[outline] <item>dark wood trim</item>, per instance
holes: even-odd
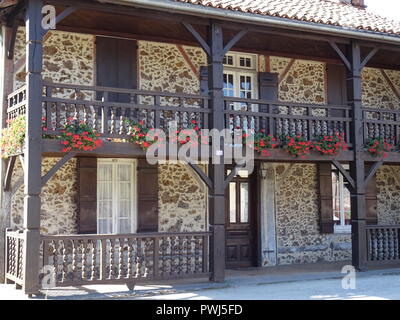
[[[365,186],[367,186],[370,181],[374,176],[380,167],[383,165],[384,161],[382,160],[379,161],[374,163],[369,170],[369,171],[366,176],[364,182]]]
[[[186,62],[195,76],[198,77],[199,77],[199,70],[197,70],[195,66],[191,60],[189,56],[185,50],[180,44],[176,44],[177,49],[178,49],[181,54],[183,58]]]
[[[57,15],[56,20],[56,25],[73,13],[78,9],[75,7],[70,6],[65,9],[59,14]],[[43,36],[44,36],[51,30],[43,30]]]
[[[225,46],[223,49],[223,54],[226,55],[238,41],[248,33],[248,30],[246,29],[239,31]]]
[[[351,188],[354,189],[355,187],[355,182],[353,178],[352,178],[350,174],[341,164],[338,160],[333,160],[332,162],[333,164],[344,177],[348,183],[349,183]]]
[[[196,40],[198,43],[206,53],[209,56],[211,54],[210,47],[207,43],[203,38],[196,30],[191,24],[183,22],[182,24],[188,31]]]
[[[16,160],[16,156],[13,156],[9,158],[7,162],[7,166],[4,181],[4,191],[10,191],[12,176],[14,169]]]
[[[335,51],[341,59],[344,64],[347,68],[349,70],[351,70],[351,65],[349,61],[345,55],[342,51],[334,41],[329,41],[329,43],[331,46]]]
[[[381,47],[377,46],[373,48],[372,49],[368,54],[363,60],[361,64],[361,68],[363,69],[373,57],[380,49],[380,48]]]
[[[190,162],[188,164],[191,169],[196,173],[207,186],[210,190],[211,189],[213,188],[213,184],[211,180],[198,165]]]
[[[42,189],[45,185],[57,171],[71,159],[77,154],[74,152],[69,152],[54,165],[41,179]]]
[[[400,101],[400,90],[395,86],[393,82],[388,75],[385,70],[380,69],[380,71],[385,80],[390,87],[393,92]]]
[[[224,183],[225,188],[227,188],[230,182],[234,180],[237,175],[239,170],[245,166],[245,164],[236,164],[232,169],[230,174],[225,178]]]
[[[290,60],[288,64],[285,68],[282,73],[279,77],[278,83],[279,85],[281,84],[283,80],[285,80],[286,77],[292,67],[296,61],[297,60],[293,58],[293,59]]]

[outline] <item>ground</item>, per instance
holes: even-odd
[[[144,299],[167,300],[269,300],[320,300],[363,299],[384,300],[389,299],[400,300],[400,269],[373,270],[355,274],[355,280],[348,274],[342,273],[345,263],[293,265],[276,268],[268,268],[236,271],[232,270],[227,271],[227,280],[223,283],[215,283],[207,282],[206,279],[177,281],[169,283],[137,285],[134,291],[130,291],[126,286],[116,285],[94,285],[77,288],[62,288],[43,290],[41,296],[34,297],[34,299],[54,299],[58,300],[69,299],[77,300],[96,299],[110,299],[131,300]],[[14,285],[0,285],[0,300],[17,299],[29,299],[19,290],[15,290]]]

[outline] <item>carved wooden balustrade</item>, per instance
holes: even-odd
[[[351,106],[345,106],[305,104],[299,103],[276,102],[264,100],[233,98],[225,97],[225,120],[227,128],[235,128],[254,129],[256,132],[262,129],[268,134],[272,134],[279,139],[288,136],[301,135],[311,141],[318,136],[335,134],[336,132],[344,134],[346,142],[350,145],[350,124],[352,120],[351,115]]]
[[[46,129],[45,135],[58,135],[68,119],[76,119],[85,123],[100,133],[102,137],[122,139],[127,137],[132,129],[129,123],[142,121],[145,128],[158,128],[166,131],[171,123],[178,128],[190,127],[192,120],[196,120],[200,128],[209,129],[209,116],[212,111],[209,107],[209,96],[202,95],[123,89],[104,87],[51,83],[45,82],[43,88],[43,102],[42,113],[44,120],[43,125]],[[301,135],[310,140],[322,135],[331,135],[336,132],[343,133],[347,143],[351,147],[350,134],[352,118],[352,110],[350,106],[340,105],[311,104],[224,97],[224,104],[225,122],[227,128],[255,129],[256,132],[262,129],[268,134],[272,134],[279,139],[286,136]],[[400,110],[392,110],[375,108],[363,108],[364,138],[365,142],[371,138],[383,138],[395,145],[400,145]],[[24,86],[8,96],[7,120],[11,120],[26,113],[26,87]]]
[[[6,279],[13,281],[18,284],[22,285],[23,279],[23,270],[24,236],[22,232],[16,231],[6,230],[6,258],[5,265]]]
[[[366,226],[367,244],[367,258],[369,262],[400,262],[400,225],[394,225],[392,226]]]
[[[144,281],[169,279],[200,276],[208,275],[209,232],[196,232],[194,233],[160,233],[116,235],[79,235],[57,236],[42,236],[43,267],[41,277],[45,281],[50,281],[57,286],[63,286],[102,283],[135,283]]]
[[[7,102],[7,120],[9,121],[14,119],[21,115],[24,115],[26,112],[26,86],[24,85],[19,89],[8,95]]]
[[[378,138],[382,138],[386,140],[393,145],[399,145],[400,141],[400,110],[377,109],[367,108],[363,108],[364,128],[364,140],[366,141],[371,138],[373,139]]]
[[[130,133],[131,129],[129,122],[142,122],[145,128],[157,128],[167,131],[171,121],[178,128],[190,127],[192,119],[196,121],[201,128],[208,128],[208,118],[211,111],[208,107],[208,96],[148,91],[85,86],[62,84],[46,83],[44,87],[45,95],[43,99],[43,115],[46,120],[44,124],[47,129],[46,134],[58,134],[68,119],[74,119],[82,121],[100,133],[102,137],[111,138],[124,138]]]

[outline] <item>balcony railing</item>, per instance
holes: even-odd
[[[21,231],[16,231],[6,230],[6,253],[5,270],[7,279],[13,281],[18,284],[22,285],[24,277],[23,272],[24,246],[24,235]]]
[[[57,236],[41,236],[44,270],[42,275],[51,274],[49,280],[56,286],[63,286],[106,283],[110,284],[121,283],[134,283],[153,280],[161,280],[201,276],[208,276],[209,232],[197,232],[193,233],[164,233],[142,234],[110,235],[79,235]]]
[[[210,129],[209,122],[209,116],[212,111],[209,107],[209,96],[199,95],[101,87],[50,83],[44,83],[42,106],[42,114],[45,119],[43,126],[47,128],[46,135],[58,135],[68,119],[74,119],[82,121],[100,133],[103,138],[126,138],[130,132],[130,123],[141,121],[146,128],[156,128],[168,130],[172,121],[177,128],[184,128],[189,126],[192,120],[196,121],[202,129]],[[248,99],[224,97],[225,128],[255,129],[256,132],[262,129],[267,133],[279,138],[287,136],[301,135],[311,140],[318,136],[325,135],[331,135],[337,132],[344,134],[347,143],[351,147],[351,132],[352,110],[350,106],[335,105],[292,103],[280,101],[271,101],[256,99]],[[383,138],[395,145],[400,144],[400,111],[383,109],[363,108],[363,133],[365,142],[370,138]],[[26,88],[22,87],[8,96],[7,118],[11,120],[26,113]]]
[[[394,225],[392,226],[366,226],[367,244],[367,258],[368,262],[400,262],[400,225]]]

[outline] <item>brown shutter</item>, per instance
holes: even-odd
[[[327,82],[327,103],[333,105],[347,105],[347,100],[346,69],[343,65],[331,64],[327,64],[326,70]],[[330,116],[337,117],[341,117],[345,116],[344,110],[336,109],[332,109],[330,112]]]
[[[78,233],[83,234],[93,234],[97,233],[97,158],[90,158],[80,157],[78,160],[78,215],[77,219],[78,229]]]
[[[159,188],[158,183],[158,165],[149,165],[146,159],[138,159],[138,179],[137,183],[138,189],[138,232],[158,232],[158,192]]]
[[[319,217],[320,233],[334,233],[333,210],[333,202],[332,177],[332,172],[330,163],[319,163],[318,166],[319,190]]]
[[[377,194],[376,175],[373,176],[366,187],[366,210],[367,210],[366,214],[367,224],[371,224],[374,225],[378,224],[377,209]],[[365,165],[366,174],[370,169],[371,165]]]
[[[259,95],[259,99],[273,101],[278,101],[279,74],[277,73],[263,72],[259,72],[258,77]],[[260,126],[261,129],[265,129],[269,133],[274,134],[273,122],[268,123],[265,119],[261,119]],[[259,112],[268,112],[268,105],[259,105]]]

